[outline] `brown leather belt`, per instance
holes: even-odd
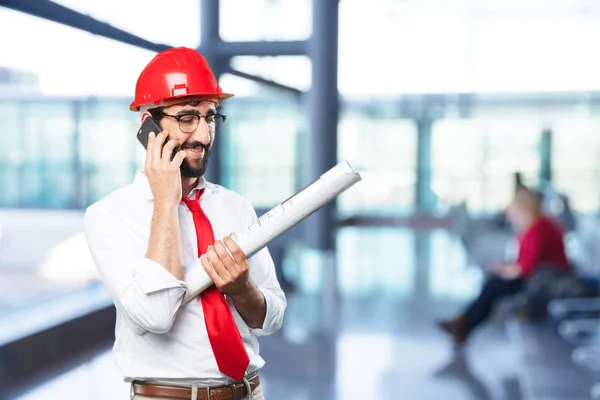
[[[191,400],[192,391],[192,387],[181,387],[151,384],[142,382],[134,382],[133,389],[135,394],[148,397],[153,397],[174,399]],[[248,393],[244,383],[236,383],[227,386],[211,387],[199,387],[198,390],[197,400],[240,400],[245,399]],[[257,373],[254,377],[247,379],[253,392],[261,382]]]

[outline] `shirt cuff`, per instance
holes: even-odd
[[[176,288],[178,287],[182,289],[187,293],[187,286],[185,282],[179,280],[159,264],[152,260],[144,257],[143,261],[134,267],[134,273],[135,279],[144,293],[147,294],[166,289]]]
[[[283,311],[281,309],[279,300],[275,294],[269,290],[264,288],[259,288],[265,300],[266,309],[266,313],[262,328],[251,328],[250,332],[256,336],[265,336],[277,331],[281,325],[282,316],[281,315]]]

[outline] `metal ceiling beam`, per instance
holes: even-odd
[[[247,73],[231,68],[227,70],[227,74],[228,73],[235,76],[246,79],[277,89],[285,91],[294,95],[300,98],[305,95],[305,92],[296,88],[291,87],[262,77]]]
[[[83,14],[61,5],[48,0],[0,0],[0,6],[1,6],[41,18],[85,31],[93,34],[152,51],[158,52],[171,47],[163,44],[157,44],[139,37]]]
[[[241,56],[301,56],[307,54],[307,41],[256,41],[254,42],[220,42],[217,47],[220,56],[226,57]]]

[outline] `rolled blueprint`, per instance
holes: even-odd
[[[248,259],[263,248],[273,239],[288,230],[362,179],[347,161],[343,161],[322,175],[314,182],[263,215],[242,232],[235,234],[236,241]],[[213,284],[200,262],[198,258],[194,263],[184,268],[184,279],[188,287],[187,303],[204,290]]]

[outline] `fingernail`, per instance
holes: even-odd
[[[154,132],[150,132],[149,135],[149,137],[154,137],[155,135],[155,133]]]

